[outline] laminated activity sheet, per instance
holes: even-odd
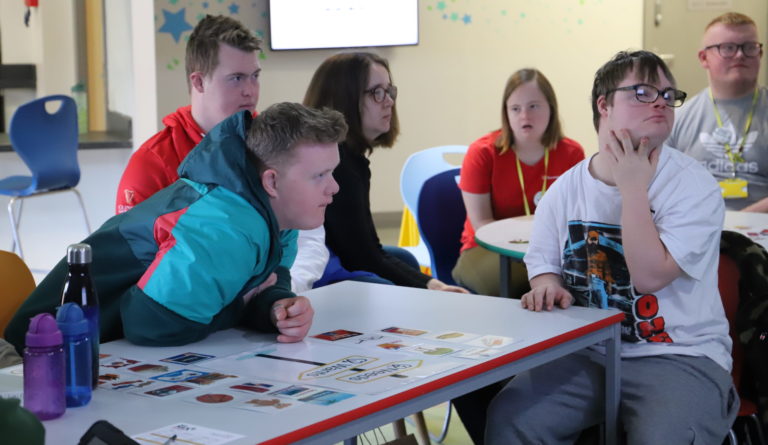
[[[264,344],[253,350],[205,362],[200,365],[222,372],[254,377],[268,377],[280,376],[281,380],[306,385],[318,386],[341,392],[363,394],[377,394],[462,365],[461,361],[443,360],[431,360],[423,356],[419,356],[391,353],[382,349],[344,347],[319,341],[306,341],[297,343],[280,343]]]

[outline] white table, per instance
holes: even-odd
[[[501,297],[509,297],[509,270],[511,261],[523,261],[529,245],[529,239],[533,229],[533,216],[521,216],[500,220],[484,225],[476,232],[475,239],[479,245],[500,255]],[[725,211],[724,230],[728,230],[738,232],[748,237],[768,250],[768,214],[736,211]]]
[[[98,419],[106,419],[131,436],[182,421],[246,436],[232,444],[277,443],[326,444],[340,441],[451,399],[599,342],[606,343],[606,395],[608,443],[616,443],[619,394],[619,327],[623,316],[619,311],[578,308],[537,313],[523,310],[515,300],[352,282],[345,282],[307,292],[317,313],[310,335],[338,329],[372,332],[392,325],[432,331],[457,330],[474,333],[500,335],[521,339],[503,348],[501,356],[477,361],[446,357],[453,361],[467,362],[462,366],[377,395],[361,394],[330,406],[302,405],[291,410],[289,415],[271,415],[229,408],[213,408],[172,400],[158,400],[102,389],[96,390],[90,405],[68,409],[62,418],[45,422],[47,444],[75,443],[87,428]],[[216,333],[200,343],[179,347],[157,348],[139,347],[122,340],[102,345],[103,352],[135,358],[153,360],[189,351],[212,354],[219,357],[247,350],[254,342],[272,340],[274,336],[232,329]]]
[[[733,211],[726,211],[724,225],[724,230],[726,230],[738,232],[748,237],[768,250],[768,214],[764,213],[760,213]]]

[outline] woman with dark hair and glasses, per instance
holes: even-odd
[[[583,149],[576,141],[563,137],[555,92],[547,79],[538,69],[526,68],[513,73],[507,80],[501,102],[501,128],[483,136],[470,146],[462,164],[460,186],[467,213],[462,239],[461,254],[452,273],[456,282],[484,295],[500,296],[500,275],[498,254],[477,245],[474,239],[475,231],[484,225],[497,220],[517,216],[533,214],[540,199],[556,178],[585,157]],[[526,271],[522,262],[512,262],[510,269],[511,296],[519,297],[529,289]]]
[[[340,163],[333,173],[341,189],[326,210],[325,225],[325,240],[332,254],[325,274],[314,287],[349,278],[344,270],[372,272],[378,277],[355,277],[360,281],[389,282],[397,285],[467,293],[462,287],[451,286],[420,272],[418,263],[410,253],[396,247],[381,247],[370,211],[370,184],[371,174],[369,156],[376,147],[392,147],[399,133],[396,105],[397,89],[392,83],[388,62],[376,54],[363,52],[337,54],[326,59],[315,72],[305,95],[304,104],[314,108],[328,107],[340,112],[345,116],[349,129],[346,140],[339,145]]]

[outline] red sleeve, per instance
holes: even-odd
[[[563,138],[558,144],[556,149],[552,153],[549,177],[558,177],[566,171],[586,158],[581,144],[571,139]]]
[[[462,191],[479,194],[490,193],[494,158],[496,149],[495,142],[499,132],[496,131],[482,137],[470,145],[462,163],[459,186]]]
[[[170,168],[164,160],[151,148],[161,142],[162,133],[149,140],[132,155],[118,185],[116,201],[116,214],[125,212],[163,188],[171,184],[177,179],[174,171],[174,177],[170,177],[168,173]]]

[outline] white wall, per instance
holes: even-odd
[[[2,35],[2,61],[6,64],[21,63],[37,65],[37,89],[11,89],[3,91],[5,102],[5,115],[8,121],[18,106],[37,97],[53,94],[70,94],[70,89],[77,81],[77,66],[74,12],[73,0],[42,1],[39,7],[31,9],[29,27],[24,26],[23,19],[26,8],[23,1],[9,0],[0,0],[0,31]]]
[[[135,112],[132,116],[132,131],[133,149],[137,148],[157,131],[159,127],[158,114],[158,85],[156,71],[155,48],[155,29],[153,0],[133,0],[131,4],[132,42],[131,47],[133,63],[133,84]]]
[[[23,20],[25,8],[23,2],[19,1],[0,0],[0,40],[2,55],[2,63],[7,64],[38,64],[42,59],[41,53],[42,37],[40,30],[40,19],[38,11],[34,11],[30,18],[30,27],[24,27]],[[15,109],[20,105],[36,97],[36,89],[8,89],[3,91],[5,105],[3,110],[7,125]]]
[[[134,101],[135,93],[134,88],[133,69],[131,3],[122,1],[105,1],[104,5],[105,25],[105,46],[107,85],[107,106],[109,110],[128,116],[134,116]]]

